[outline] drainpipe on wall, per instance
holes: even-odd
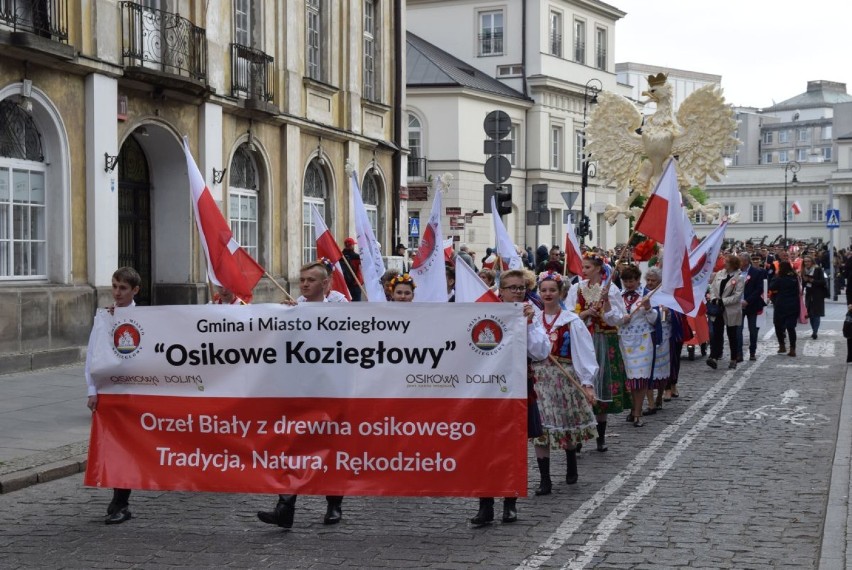
[[[394,0],[394,46],[396,55],[394,59],[394,105],[393,142],[396,146],[393,155],[392,173],[394,182],[394,188],[392,194],[392,238],[387,250],[389,255],[394,254],[394,248],[397,242],[401,240],[399,233],[400,188],[402,184],[401,178],[402,140],[402,98],[403,80],[402,59],[399,55],[404,53],[403,37],[404,31],[400,24],[402,20],[402,6],[403,0]]]

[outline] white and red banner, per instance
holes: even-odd
[[[724,240],[724,236],[727,226],[727,218],[722,223],[702,240],[690,253],[689,259],[692,272],[692,283],[695,307],[686,314],[691,317],[698,315],[699,310],[705,299],[705,294],[714,271],[716,262]]]
[[[455,266],[455,303],[480,302],[500,302],[500,299],[494,291],[487,286],[473,269],[459,257],[456,257]]]
[[[342,252],[315,205],[311,204],[311,211],[315,235],[317,254],[317,258],[326,258],[333,264],[334,268],[332,275],[332,279],[331,288],[336,291],[344,295],[347,301],[351,301],[351,296],[340,263],[343,258]]]
[[[520,269],[524,266],[521,259],[516,249],[500,216],[497,212],[496,202],[493,195],[491,201],[492,214],[495,233],[495,243],[497,255],[501,258],[502,264],[511,270]]]
[[[662,282],[654,297],[654,304],[662,305],[687,314],[693,310],[695,305],[689,256],[690,246],[692,239],[686,226],[674,161],[670,159],[635,226],[635,230],[664,245],[662,260]]]
[[[187,138],[184,137],[184,148],[196,223],[207,264],[208,279],[213,284],[229,290],[242,300],[249,302],[252,297],[252,292],[257,283],[266,272],[235,240],[230,227],[215,202],[190,152]]]
[[[568,216],[566,224],[565,255],[564,272],[569,272],[575,275],[582,275],[582,255],[573,222],[572,217]]]
[[[793,201],[791,204],[790,208],[792,212],[794,215],[798,215],[802,212],[802,208],[801,205],[798,201]]]
[[[369,303],[383,303],[387,301],[381,281],[385,268],[380,249],[380,245],[374,233],[364,205],[358,181],[357,171],[352,170],[350,177],[350,190],[352,195],[355,223],[356,237],[361,259],[361,272],[364,280],[363,284]]]
[[[284,305],[131,307],[115,309],[114,316],[103,310],[97,313],[89,367],[100,398],[93,420],[85,485],[137,489],[350,495],[525,496],[527,487],[527,450],[526,325],[520,304],[429,304],[389,303],[376,312],[375,305],[307,303],[293,307]]]
[[[440,177],[437,177],[435,195],[429,218],[422,232],[422,238],[418,249],[414,257],[410,273],[416,285],[414,296],[415,302],[446,303],[449,298],[446,276],[446,261],[441,221],[442,209],[442,197],[443,185]]]

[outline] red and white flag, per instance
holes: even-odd
[[[377,240],[365,208],[360,190],[357,171],[353,169],[350,176],[350,189],[352,196],[355,222],[356,240],[359,247],[361,259],[361,271],[368,302],[387,302],[381,279],[385,271],[378,240]]]
[[[447,263],[453,263],[453,259],[456,254],[453,247],[454,241],[452,237],[451,237],[444,240],[443,242],[444,258]]]
[[[327,259],[333,264],[334,268],[332,275],[332,279],[331,288],[336,291],[344,295],[348,301],[351,301],[351,296],[347,285],[345,279],[340,262],[343,257],[342,252],[315,205],[311,204],[311,211],[316,241],[317,257]]]
[[[695,307],[686,314],[691,317],[697,316],[700,308],[704,302],[704,297],[711,277],[714,272],[716,262],[724,240],[724,236],[727,225],[727,220],[725,220],[696,246],[690,253],[689,257],[692,274],[692,283]]]
[[[569,216],[566,223],[565,256],[564,270],[575,275],[582,275],[582,255],[576,233],[572,218]]]
[[[791,204],[790,208],[793,214],[796,215],[801,214],[802,210],[801,204],[797,201],[793,201]]]
[[[184,136],[184,148],[187,165],[196,223],[207,264],[208,279],[213,284],[227,289],[246,302],[250,302],[253,289],[266,272],[234,239],[230,226],[220,211],[189,150],[188,139]]]
[[[523,266],[521,259],[497,211],[495,198],[492,195],[491,204],[495,234],[496,253],[501,259],[503,267],[507,267],[511,270],[517,269],[521,269]]]
[[[410,273],[416,285],[414,301],[419,302],[447,302],[449,298],[447,289],[444,242],[441,226],[442,194],[443,185],[439,176],[436,180],[436,189],[435,196],[428,221],[422,232],[421,242],[413,261]]]
[[[473,269],[458,256],[455,262],[455,302],[459,303],[468,302],[500,302],[499,298],[495,292],[487,286]]]
[[[670,160],[666,167],[636,224],[635,230],[664,245],[662,260],[662,282],[654,297],[653,304],[662,305],[683,313],[690,313],[695,305],[689,256],[689,237],[684,218],[674,161]]]

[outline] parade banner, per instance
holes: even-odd
[[[85,485],[137,489],[348,495],[453,496],[526,496],[527,452],[526,324],[520,304],[343,304],[309,303],[298,305],[220,305],[116,308],[113,316],[103,309],[96,314],[89,368],[98,391],[98,406],[93,418]]]

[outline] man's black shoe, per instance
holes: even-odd
[[[105,524],[110,525],[116,524],[120,524],[132,518],[132,515],[128,507],[123,507],[116,510],[109,514],[105,517]]]

